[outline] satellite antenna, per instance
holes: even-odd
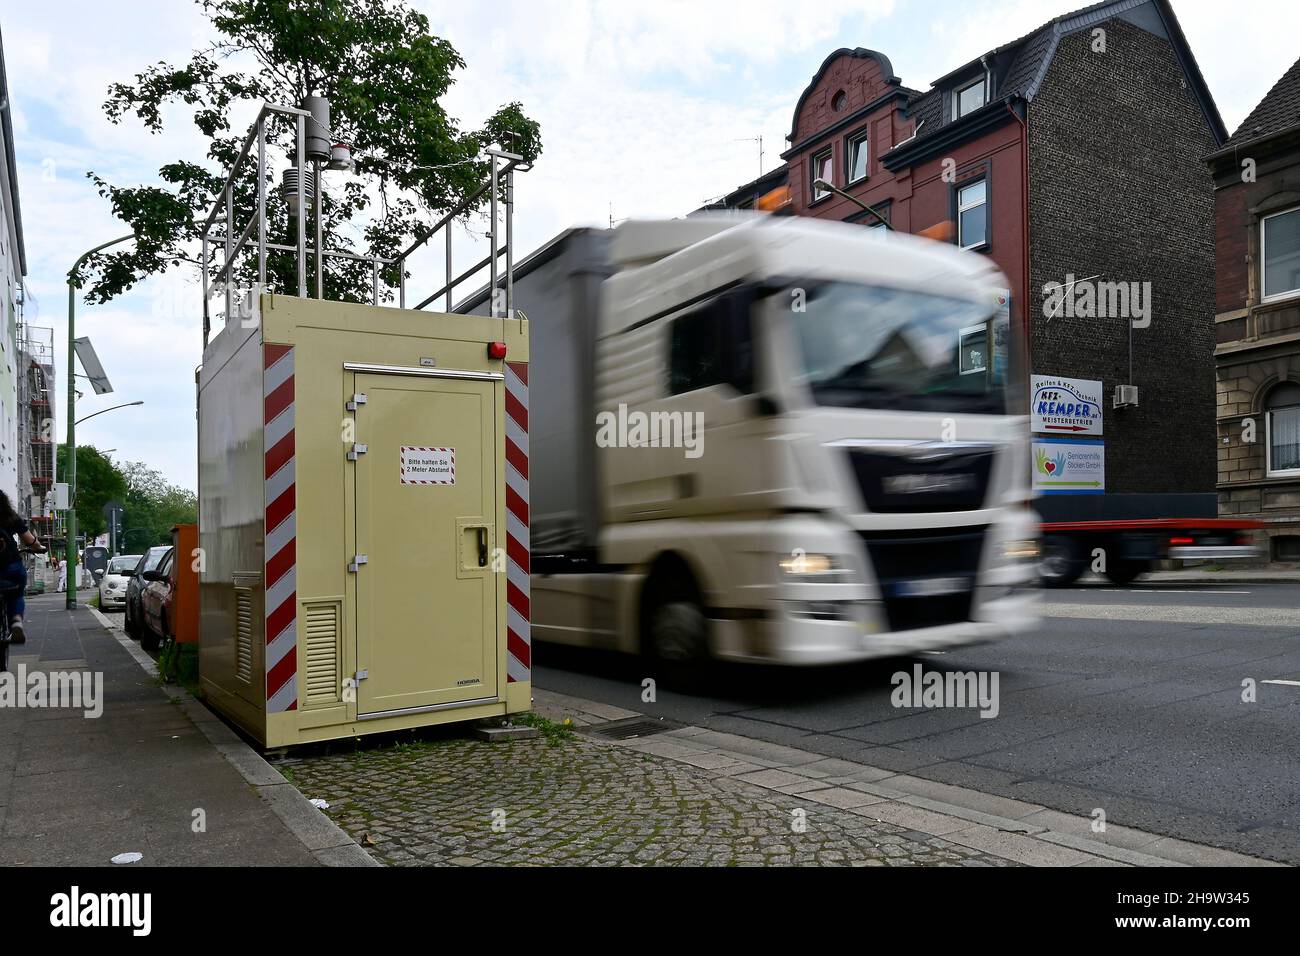
[[[88,337],[79,337],[74,340],[74,349],[79,360],[96,395],[111,393],[113,389],[104,369]]]

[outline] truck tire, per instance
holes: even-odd
[[[707,620],[701,607],[693,601],[679,600],[661,604],[652,610],[649,622],[648,643],[651,657],[657,662],[672,667],[699,663],[708,658],[707,635]]]
[[[1049,535],[1043,538],[1039,563],[1039,576],[1045,587],[1054,588],[1068,587],[1077,581],[1087,566],[1080,547],[1076,541],[1071,538],[1060,535]]]
[[[1116,560],[1108,563],[1105,575],[1112,584],[1125,585],[1132,583],[1151,569],[1151,563],[1143,560]]]

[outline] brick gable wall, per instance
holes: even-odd
[[[1031,364],[1033,373],[1102,380],[1106,397],[1105,424],[1108,493],[1212,492],[1215,488],[1214,281],[1213,188],[1204,157],[1214,149],[1213,137],[1167,41],[1120,19],[1100,24],[1107,32],[1107,53],[1093,53],[1090,30],[1063,38],[1039,93],[1030,106],[1030,268]],[[1081,279],[1100,273],[1099,281],[1152,282],[1151,327],[1133,330],[1133,375],[1129,378],[1129,329],[1125,318],[1043,318],[1043,284],[1064,281],[1068,272]],[[1141,389],[1140,407],[1118,412],[1109,406],[1117,384],[1135,384]]]

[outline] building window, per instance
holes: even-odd
[[[832,109],[836,112],[842,112],[847,105],[847,93],[843,90],[839,90],[834,96],[832,100]]]
[[[1263,299],[1267,301],[1275,298],[1291,296],[1300,293],[1300,207],[1264,217],[1261,223],[1261,250]]]
[[[958,243],[961,248],[966,249],[981,247],[988,244],[987,189],[987,180],[981,179],[958,188],[957,193],[957,215]]]
[[[982,77],[967,86],[957,89],[954,93],[954,119],[958,119],[985,105],[986,99],[986,80]]]
[[[833,184],[833,159],[832,150],[829,148],[814,155],[811,162],[812,181],[820,179]],[[829,196],[830,192],[819,189],[814,185],[812,189],[812,202],[816,202]]]
[[[958,335],[958,366],[960,375],[967,375],[987,372],[987,357],[988,329],[985,324],[961,329]]]
[[[1300,385],[1289,382],[1274,387],[1267,398],[1266,428],[1267,470],[1268,476],[1291,476],[1300,475]]]
[[[867,178],[869,152],[867,131],[864,130],[850,136],[846,141],[846,163],[847,183],[851,184]]]
[[[1280,535],[1272,537],[1273,553],[1272,557],[1274,561],[1296,562],[1300,560],[1300,536],[1294,535]]]

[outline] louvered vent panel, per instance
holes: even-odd
[[[235,661],[236,677],[246,683],[251,683],[252,669],[253,622],[253,593],[247,588],[235,588],[236,603],[235,626]]]
[[[322,603],[318,604],[304,604],[302,620],[305,626],[306,666],[306,683],[305,702],[307,706],[337,703],[340,699],[340,609],[338,603]]]

